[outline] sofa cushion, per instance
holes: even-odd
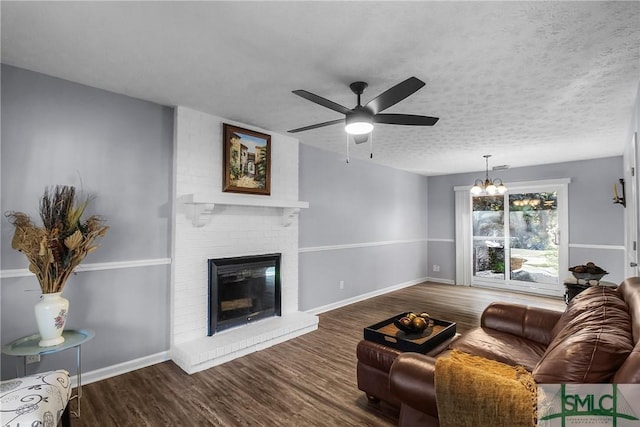
[[[514,366],[519,365],[525,367],[527,370],[532,371],[545,353],[546,348],[543,344],[505,332],[489,328],[476,328],[466,333],[459,339],[452,344],[451,348],[467,353],[483,357]]]
[[[554,337],[542,358],[534,369],[533,374],[537,383],[597,383],[608,382],[630,353],[633,348],[631,321],[627,305],[615,289],[599,286],[594,286],[584,291],[572,300],[553,331]]]
[[[601,306],[605,297],[607,306],[628,312],[628,306],[615,289],[599,286],[594,286],[587,289],[573,298],[560,318],[554,327],[551,333],[553,339],[571,322],[579,315]]]
[[[528,339],[543,344],[546,348],[550,343],[553,337],[551,332],[563,313],[562,311],[552,310],[537,307],[505,302],[494,302],[487,306],[481,316],[481,327],[497,330]]]

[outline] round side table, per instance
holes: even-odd
[[[80,330],[65,330],[62,335],[66,340],[58,345],[47,347],[40,347],[38,344],[41,338],[39,334],[35,334],[17,339],[12,342],[7,344],[2,347],[2,353],[14,356],[23,357],[24,361],[24,370],[23,374],[27,376],[27,356],[39,356],[57,353],[72,348],[76,348],[76,360],[77,394],[70,399],[77,398],[78,404],[77,417],[80,417],[80,401],[82,396],[81,365],[81,345],[92,339],[95,335],[94,330],[85,329]]]

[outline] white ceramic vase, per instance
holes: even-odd
[[[62,336],[68,313],[69,301],[61,296],[61,292],[56,293],[48,293],[42,294],[41,299],[34,307],[36,320],[41,338],[39,342],[39,346],[44,347],[54,346],[60,344],[66,339]]]

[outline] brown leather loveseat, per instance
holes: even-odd
[[[564,312],[560,312],[508,303],[495,303],[486,308],[481,317],[481,326],[465,334],[451,344],[449,348],[515,366],[523,366],[532,373],[536,383],[640,383],[640,276],[624,280],[616,289],[593,285],[572,300]],[[400,405],[400,426],[439,426],[434,381],[436,358],[416,353],[403,353],[396,356],[390,366],[388,396],[379,397]]]

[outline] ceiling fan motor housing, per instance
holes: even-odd
[[[368,86],[369,85],[365,82],[359,81],[358,82],[354,82],[349,85],[350,89],[358,96],[362,94]]]

